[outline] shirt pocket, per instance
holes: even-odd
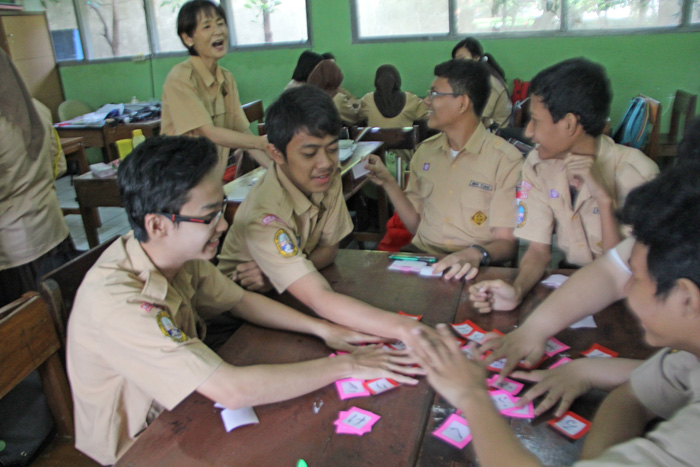
[[[490,207],[493,196],[493,192],[487,190],[469,187],[462,194],[460,198],[460,208],[463,224],[468,232],[475,232],[484,233],[489,231],[490,219]]]

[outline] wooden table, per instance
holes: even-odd
[[[55,127],[58,133],[61,138],[82,137],[85,147],[97,147],[102,148],[104,161],[109,162],[118,158],[118,154],[112,147],[117,140],[124,139],[131,139],[133,130],[137,129],[141,129],[146,138],[160,134],[161,119],[154,119],[154,120],[132,123],[106,123],[102,126],[74,125],[67,126],[62,124],[56,124]]]
[[[416,387],[401,387],[379,396],[339,401],[334,384],[289,401],[256,407],[261,424],[242,427],[225,434],[219,414],[210,401],[196,393],[189,396],[171,412],[162,413],[121,459],[118,465],[177,465],[295,466],[298,459],[303,459],[311,466],[458,466],[477,465],[472,445],[458,451],[430,434],[453,409],[438,397],[424,380]],[[424,314],[423,322],[432,325],[442,322],[460,322],[468,317],[488,331],[494,327],[506,331],[520,323],[551,290],[539,285],[518,311],[481,316],[473,310],[467,300],[467,291],[461,282],[453,283],[385,270],[390,263],[385,253],[341,249],[334,265],[321,271],[335,290],[390,310],[400,310],[413,314]],[[224,360],[237,365],[290,362],[323,357],[331,352],[318,339],[290,333],[268,330],[245,324],[219,351]],[[617,303],[596,317],[598,329],[564,331],[558,337],[573,348],[572,357],[595,341],[620,352],[621,356],[643,358],[651,352],[639,344],[640,334],[632,320]],[[551,417],[546,414],[533,421],[511,419],[510,424],[527,447],[545,461],[558,465],[569,463],[577,456],[581,442],[571,443],[547,427],[546,423]],[[354,406],[382,415],[371,432],[361,437],[335,434],[333,423],[339,412]],[[590,419],[601,398],[600,393],[578,400],[572,409]],[[503,268],[486,268],[478,279],[514,277],[516,270]],[[303,310],[294,299],[284,293],[279,300]],[[313,410],[323,402],[317,415]]]

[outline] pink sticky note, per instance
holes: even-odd
[[[546,343],[545,352],[547,356],[551,357],[560,352],[570,349],[570,346],[567,345],[556,339],[552,337],[552,338],[548,339]]]
[[[532,402],[530,402],[523,407],[519,408],[516,407],[502,411],[503,414],[514,418],[528,418],[526,419],[534,418],[534,407]]]
[[[367,381],[364,383],[364,387],[373,395],[377,395],[395,388],[401,385],[397,382],[388,378],[380,378]]]
[[[472,436],[467,421],[462,417],[452,413],[439,428],[432,433],[433,435],[454,446],[460,449],[464,448],[471,440]]]
[[[503,390],[515,396],[523,389],[524,385],[521,383],[508,378],[505,378],[502,383],[497,383],[498,375],[494,375],[490,378],[486,380],[489,387],[498,388]]]
[[[340,434],[351,434],[362,435],[371,431],[373,426],[381,417],[378,415],[368,411],[355,407],[351,407],[348,411],[340,412],[338,419],[334,423],[336,426],[336,432]]]
[[[511,409],[515,407],[517,401],[514,396],[507,392],[503,390],[496,390],[490,392],[491,399],[498,410],[503,413],[504,410]]]
[[[340,399],[342,400],[359,397],[367,397],[372,394],[364,387],[364,380],[353,378],[350,378],[341,380],[335,382]]]
[[[567,357],[562,357],[556,362],[547,368],[549,369],[553,369],[557,367],[565,364],[572,361],[573,360]]]

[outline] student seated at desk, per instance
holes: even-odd
[[[344,76],[341,70],[337,65],[334,60],[327,59],[319,63],[308,77],[307,83],[321,89],[331,97],[340,115],[341,120],[348,125],[353,125],[359,121],[359,104],[354,102],[345,94],[340,92],[342,83]]]
[[[477,274],[479,266],[509,260],[515,252],[516,244],[513,232],[516,214],[514,196],[522,164],[522,156],[518,150],[501,138],[487,132],[481,122],[481,115],[489,93],[488,71],[478,61],[452,60],[436,66],[434,72],[436,76],[425,100],[429,110],[428,126],[443,132],[421,143],[411,161],[408,185],[404,193],[378,156],[370,155],[366,166],[371,172],[370,179],[384,187],[404,225],[414,234],[412,245],[415,249],[432,254],[448,254],[433,267],[436,272],[446,271],[445,279],[473,278]]]
[[[218,161],[215,146],[205,138],[158,137],[145,140],[119,167],[118,180],[122,198],[133,231],[109,246],[86,276],[77,293],[68,326],[67,366],[75,407],[76,447],[102,464],[113,464],[164,408],[170,410],[194,391],[231,409],[270,403],[293,398],[347,377],[369,378],[388,377],[413,385],[417,382],[408,375],[421,371],[397,366],[410,360],[374,346],[346,355],[290,364],[237,367],[226,363],[200,340],[207,333],[202,320],[229,310],[236,316],[259,325],[317,335],[331,347],[352,350],[354,344],[379,339],[308,316],[258,294],[246,291],[223,275],[211,263],[227,224],[222,215],[227,203],[216,167]]]
[[[638,150],[615,144],[611,138],[602,134],[607,121],[612,97],[609,81],[602,66],[581,58],[564,61],[542,71],[532,80],[530,88],[531,104],[531,118],[525,132],[538,145],[527,157],[518,194],[518,224],[514,235],[530,242],[520,264],[519,274],[512,285],[500,280],[482,282],[472,286],[470,298],[483,313],[493,310],[512,310],[541,278],[550,262],[552,235],[556,234],[558,246],[565,252],[567,266],[581,267],[599,257],[622,240],[623,234],[614,214],[617,207],[622,206],[627,195],[633,189],[658,174],[658,165]]]
[[[327,94],[312,86],[303,86],[285,91],[267,111],[266,121],[270,143],[269,149],[274,161],[273,165],[253,188],[237,211],[232,227],[226,236],[219,259],[219,269],[244,287],[253,290],[270,289],[270,282],[279,293],[287,291],[322,317],[358,330],[410,343],[412,328],[421,327],[430,330],[414,320],[390,313],[334,291],[318,270],[330,265],[334,260],[341,240],[352,231],[353,225],[344,200],[338,163],[339,135],[342,127],[338,112]]]
[[[249,123],[241,106],[237,85],[231,72],[219,66],[218,61],[226,55],[228,50],[228,28],[224,10],[221,6],[208,0],[191,0],[183,5],[178,14],[177,33],[190,55],[188,60],[177,65],[170,71],[163,86],[162,103],[162,134],[170,135],[205,136],[216,144],[220,160],[219,167],[222,177],[227,164],[230,148],[245,148],[260,165],[267,167],[271,161],[265,151],[267,141],[265,137],[252,134]]]
[[[700,454],[697,433],[700,422],[700,345],[697,337],[700,332],[700,238],[697,234],[697,226],[700,222],[700,165],[694,163],[685,167],[676,167],[630,193],[622,214],[623,221],[632,225],[635,240],[630,256],[631,274],[623,292],[630,310],[639,319],[647,344],[664,349],[636,368],[624,359],[591,359],[590,364],[605,370],[578,377],[590,377],[593,388],[620,385],[610,393],[598,410],[592,427],[585,441],[578,466],[669,465],[696,465]],[[485,367],[479,359],[469,360],[463,355],[448,328],[441,324],[441,339],[436,340],[431,336],[419,341],[415,350],[416,356],[427,373],[430,384],[463,413],[469,423],[476,452],[482,466],[503,465],[504,459],[517,466],[541,465],[537,459],[521,445],[502,416],[495,410],[485,384]],[[655,419],[663,420],[653,430],[645,434],[648,423]]]
[[[307,81],[309,75],[320,62],[325,59],[321,55],[311,51],[306,50],[301,53],[296,66],[293,72],[292,78],[285,88],[285,90],[304,85]]]

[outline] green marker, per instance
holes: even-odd
[[[388,256],[390,259],[408,261],[422,261],[430,263],[436,262],[438,260],[434,257],[430,256],[417,256],[411,255],[393,254]]]
[[[297,463],[296,467],[308,467],[307,463],[302,459],[299,459]]]

